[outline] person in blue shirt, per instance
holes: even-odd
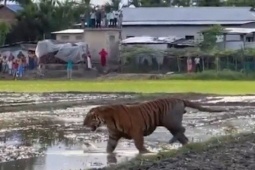
[[[72,79],[72,72],[73,66],[73,62],[70,58],[67,63],[67,77],[68,79]]]

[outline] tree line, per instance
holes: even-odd
[[[16,17],[17,21],[15,25],[9,26],[3,23],[0,23],[0,45],[7,43],[7,44],[19,41],[35,41],[40,40],[44,38],[51,38],[51,32],[64,29],[70,28],[74,24],[80,22],[80,15],[85,13],[95,7],[90,0],[82,0],[77,3],[77,1],[69,0],[37,0],[36,2],[31,0],[8,0],[10,1],[15,1],[20,4],[23,8],[23,10],[18,12]],[[151,7],[178,6],[189,6],[194,5],[192,0],[129,0],[128,4],[124,4],[124,6],[130,6],[131,4],[137,7]],[[196,6],[255,6],[255,0],[228,0],[223,2],[220,0],[197,0]],[[104,5],[109,9],[110,8],[116,10],[119,8],[119,4],[121,0],[112,0]],[[0,0],[5,4],[7,0]]]

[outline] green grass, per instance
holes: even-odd
[[[91,92],[127,92],[150,93],[185,93],[189,92],[200,93],[226,94],[248,94],[255,93],[255,81],[222,81],[182,80],[117,80],[95,81],[74,81],[46,81],[42,80],[34,81],[36,80],[31,81],[27,80],[23,81],[18,80],[14,81],[0,81],[0,91],[5,92],[66,92],[70,91]]]
[[[138,156],[131,160],[132,161],[125,162],[120,164],[107,167],[106,170],[124,170],[129,168],[133,169],[137,169],[139,168],[143,169],[142,165],[151,165],[155,163],[157,164],[158,163],[162,160],[167,159],[171,159],[169,158],[184,155],[187,153],[194,152],[192,153],[199,154],[205,152],[209,151],[207,150],[218,148],[216,149],[220,150],[220,148],[225,146],[233,142],[243,143],[247,140],[254,138],[254,134],[247,132],[245,133],[235,134],[231,134],[224,136],[214,137],[204,142],[198,143],[191,143],[178,149],[169,150],[167,151],[161,152],[155,155],[145,156]]]

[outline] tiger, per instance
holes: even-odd
[[[174,143],[179,141],[182,145],[186,145],[189,141],[185,134],[186,129],[182,125],[183,115],[187,112],[184,107],[188,107],[196,109],[200,111],[211,112],[222,112],[227,110],[218,110],[204,107],[197,103],[192,102],[188,100],[176,98],[162,98],[135,104],[131,104],[127,105],[123,104],[115,104],[95,107],[89,110],[85,117],[83,122],[83,126],[91,129],[91,131],[96,131],[97,128],[105,124],[109,133],[107,145],[106,152],[110,154],[114,152],[119,140],[122,138],[129,139],[129,140],[133,139],[135,146],[138,150],[140,154],[147,153],[151,152],[145,148],[144,143],[144,136],[147,136],[153,133],[158,126],[163,126],[171,133],[173,137],[169,141],[170,144]]]

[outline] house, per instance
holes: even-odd
[[[8,4],[5,6],[0,4],[0,22],[6,22],[10,24],[14,24],[16,22],[16,18],[17,12],[23,9],[20,5],[16,4]]]
[[[239,28],[255,28],[255,12],[249,7],[181,7],[177,8],[173,7],[140,7],[138,8],[123,8],[122,33],[122,38],[124,39],[129,37],[140,36],[147,36],[158,37],[173,36],[182,37],[186,39],[192,39],[198,41],[202,40],[203,38],[201,31],[202,31],[208,28],[212,25],[220,24],[224,27]],[[229,35],[226,40],[240,40],[240,35]]]
[[[5,45],[0,47],[0,54],[3,56],[9,56],[11,52],[12,54],[12,55],[16,57],[21,53],[25,56],[27,57],[29,51],[34,52],[37,44],[37,42],[18,42],[16,43],[11,44],[7,44]]]

